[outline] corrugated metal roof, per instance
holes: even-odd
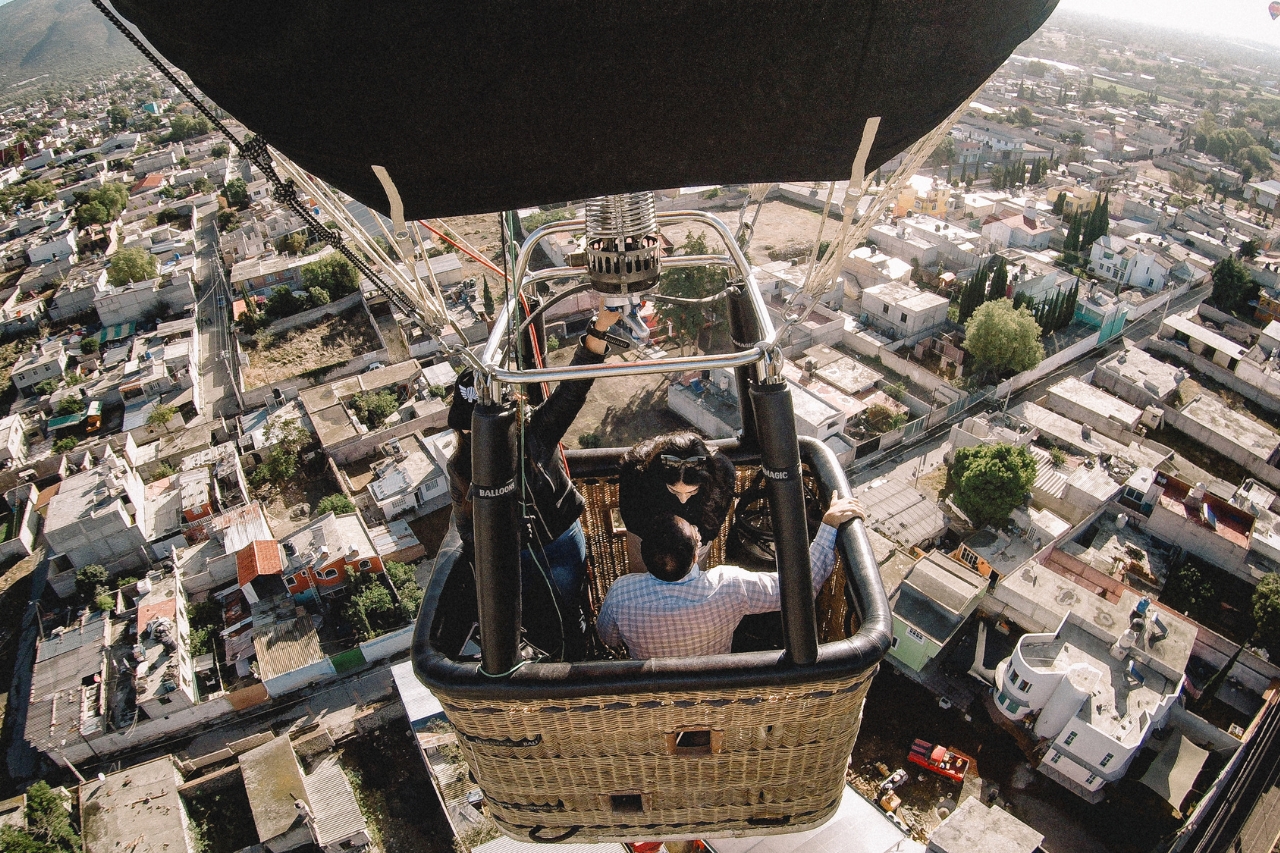
[[[259,630],[255,625],[253,642],[257,653],[261,677],[263,681],[288,673],[324,659],[315,628],[309,617],[300,617],[283,624],[274,624],[264,630]]]
[[[312,811],[315,832],[318,844],[326,847],[358,836],[367,832],[367,824],[357,802],[351,785],[340,765],[336,756],[329,755],[322,758],[303,779]]]
[[[867,512],[869,526],[898,545],[909,548],[932,539],[945,530],[945,518],[941,510],[923,494],[917,491],[905,480],[885,478],[858,488],[854,494],[861,501]]]

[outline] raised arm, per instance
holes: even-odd
[[[833,498],[809,551],[814,593],[815,597],[830,576],[834,568],[836,559],[836,542],[839,526],[855,518],[865,518],[865,513],[860,503],[855,498]]]
[[[535,409],[530,419],[529,428],[549,445],[560,441],[584,405],[594,379],[562,381],[545,401]],[[572,366],[603,363],[607,354],[607,346],[603,339],[584,334],[571,362]],[[608,311],[602,304],[600,312],[594,322],[594,329],[602,334],[614,325],[623,315],[621,311]]]

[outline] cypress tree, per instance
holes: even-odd
[[[960,299],[958,307],[958,317],[961,324],[965,323],[974,312],[984,301],[988,270],[988,264],[984,263],[979,265],[973,276],[963,290]]]
[[[1079,254],[1081,230],[1081,212],[1077,211],[1075,215],[1071,216],[1067,234],[1064,243],[1064,251],[1063,260],[1070,267],[1079,264]]]
[[[1004,258],[1000,256],[996,256],[993,262],[994,266],[990,279],[990,285],[986,295],[986,301],[992,301],[1006,297],[1008,281],[1008,275],[1007,264]]]

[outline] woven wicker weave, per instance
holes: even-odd
[[[658,693],[519,704],[441,699],[496,821],[511,835],[553,837],[575,829],[574,841],[759,834],[763,831],[793,831],[824,821],[838,804],[848,758],[858,734],[863,703],[873,672],[851,679],[776,691],[721,691],[674,696]],[[672,755],[668,733],[702,729],[719,733],[718,753]],[[640,812],[620,814],[611,795],[639,795]]]
[[[796,831],[823,822],[838,805],[848,758],[857,736],[865,696],[875,667],[852,675],[790,687],[635,693],[528,702],[467,699],[436,689],[495,820],[511,836],[585,841],[705,837]],[[588,502],[582,521],[592,564],[590,595],[596,609],[612,581],[627,571],[625,534],[613,525],[618,492],[615,480],[579,480],[576,484]],[[845,638],[848,608],[841,560],[819,599],[819,635],[822,642]],[[722,563],[732,515],[712,545],[708,566]],[[677,732],[708,732],[706,746],[677,748]],[[739,492],[758,469],[739,467]]]

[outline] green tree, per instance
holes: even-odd
[[[1081,211],[1071,217],[1067,234],[1064,243],[1064,251],[1063,258],[1065,263],[1071,268],[1079,264],[1079,250],[1081,245],[1082,219]]]
[[[404,621],[404,613],[395,603],[387,589],[380,581],[368,575],[358,575],[355,584],[359,590],[349,599],[343,610],[344,615],[355,628],[362,640],[370,639],[400,626]]]
[[[56,189],[50,180],[33,179],[8,187],[0,188],[0,213],[9,214],[19,205],[29,208],[38,202],[44,201],[49,202],[56,200]]]
[[[483,283],[482,298],[482,302],[485,314],[490,318],[494,318],[496,308],[494,299],[487,278],[485,278]]]
[[[415,619],[423,597],[423,591],[416,582],[415,571],[412,566],[394,561],[387,561],[384,566],[387,575],[400,597],[403,611],[407,619]]]
[[[336,514],[348,514],[356,511],[356,507],[348,497],[339,493],[327,495],[318,502],[314,510],[317,515],[322,515],[332,512]]]
[[[313,307],[319,307],[330,303],[331,301],[328,292],[319,287],[311,287],[308,291],[308,299]]]
[[[283,236],[277,240],[275,245],[278,252],[284,254],[301,255],[306,247],[306,236],[301,231]]]
[[[95,564],[89,564],[78,569],[75,575],[75,587],[81,602],[86,603],[93,601],[99,595],[106,591],[109,580],[109,575],[105,567]]]
[[[1014,509],[1023,503],[1027,491],[1035,480],[1037,469],[1036,461],[1025,447],[1006,444],[967,447],[956,450],[949,475],[955,486],[951,499],[977,526],[1003,523]]]
[[[1193,561],[1184,561],[1181,565],[1172,570],[1160,595],[1161,601],[1165,601],[1196,619],[1202,619],[1211,612],[1220,598],[1219,594],[1210,580]]]
[[[980,264],[969,281],[962,290],[958,302],[958,313],[957,322],[964,325],[986,298],[987,284],[991,269],[991,262],[987,261]]]
[[[68,436],[54,440],[51,451],[55,454],[61,454],[69,452],[75,448],[78,443],[78,439]]]
[[[1028,107],[1024,106],[1019,106],[1013,113],[1011,117],[1014,124],[1023,127],[1029,127],[1035,125],[1037,121],[1036,117]]]
[[[1030,312],[1025,307],[1014,310],[1011,300],[999,299],[984,304],[977,309],[965,324],[966,337],[963,346],[978,362],[979,368],[998,373],[1024,371],[1037,365],[1046,355],[1040,339],[1041,329]]]
[[[120,105],[113,105],[107,109],[107,114],[111,127],[116,130],[121,130],[127,127],[130,117],[128,109]]]
[[[701,299],[719,292],[725,287],[725,276],[723,270],[707,267],[670,269],[662,274],[662,292],[667,295],[689,299]],[[682,352],[690,342],[696,346],[700,334],[710,320],[704,305],[657,302],[655,310],[660,321],[671,325],[672,335],[680,343]],[[685,255],[704,255],[709,253],[705,236],[701,232],[688,234],[680,252]],[[727,323],[727,317],[717,318],[717,322]]]
[[[99,351],[100,343],[96,336],[87,336],[81,339],[79,346],[80,352],[86,355],[90,355]]]
[[[399,407],[399,401],[396,395],[386,390],[360,392],[353,397],[350,405],[353,412],[362,423],[371,430],[378,429]]]
[[[196,179],[191,185],[193,193],[203,194],[211,192],[214,188],[213,184],[207,177],[201,176]]]
[[[203,115],[189,116],[181,114],[173,114],[170,119],[170,132],[164,137],[163,142],[177,142],[211,133],[212,125]]]
[[[249,205],[249,199],[246,181],[241,178],[235,178],[226,182],[223,191],[223,195],[226,199],[230,207],[242,210],[247,209]]]
[[[1063,216],[1065,211],[1065,205],[1068,195],[1065,191],[1060,191],[1052,206],[1051,213],[1055,216]]]
[[[147,425],[153,428],[161,428],[167,425],[177,412],[173,406],[161,403],[156,405],[152,410],[147,419]]]
[[[120,250],[112,256],[107,272],[107,280],[110,285],[120,287],[133,282],[145,281],[156,278],[158,274],[158,266],[155,256],[145,249],[135,247]]]
[[[25,810],[26,828],[22,829],[8,825],[0,829],[0,849],[8,853],[80,853],[81,841],[72,824],[69,798],[65,794],[53,790],[45,781],[41,780],[32,785],[26,792],[27,801]]]
[[[864,416],[868,430],[873,433],[880,434],[900,428],[906,424],[908,417],[907,413],[897,412],[882,404],[876,404],[867,409]]]
[[[55,407],[55,413],[58,417],[76,414],[85,410],[86,405],[82,397],[76,396],[68,396],[61,399]]]
[[[172,208],[164,208],[156,214],[157,225],[176,224],[185,230],[190,228],[191,224],[191,218],[190,214],[184,213]]]
[[[127,206],[128,198],[128,190],[122,183],[112,182],[88,191],[76,193],[74,197],[78,205],[76,211],[77,223],[82,227],[88,227],[92,225],[105,225],[116,220]]]
[[[290,418],[268,423],[264,436],[271,447],[266,459],[253,471],[252,480],[255,486],[262,486],[273,484],[279,486],[294,478],[297,472],[299,451],[310,441],[310,433],[295,419]]]
[[[228,144],[224,142],[220,142],[213,145],[210,150],[210,156],[216,159],[226,158],[230,154],[230,149]]]
[[[1256,628],[1255,638],[1268,652],[1271,659],[1276,660],[1280,655],[1280,575],[1272,573],[1263,577],[1256,587],[1252,600],[1252,614]]]
[[[313,287],[320,287],[329,294],[331,300],[335,301],[357,291],[358,287],[358,275],[353,265],[343,256],[335,253],[301,267],[301,273],[304,285],[308,290]]]
[[[1005,298],[1007,294],[1008,282],[1008,272],[1006,259],[998,255],[993,260],[994,265],[990,277],[990,283],[986,295],[986,301],[990,301]]]
[[[294,293],[287,285],[279,285],[272,292],[266,303],[265,312],[268,318],[275,320],[290,316],[304,310],[306,306],[303,300]]]
[[[235,210],[227,209],[218,210],[217,217],[217,227],[219,232],[226,233],[235,230],[241,226],[242,222],[238,214]]]
[[[1083,228],[1080,243],[1081,254],[1084,254],[1085,250],[1095,241],[1109,232],[1109,194],[1105,194],[1099,203],[1094,206]]]
[[[954,162],[956,155],[955,139],[948,135],[939,143],[930,156],[927,163],[932,167],[937,168],[948,165]]]
[[[1242,243],[1238,246],[1237,256],[1243,260],[1255,260],[1261,250],[1257,240],[1251,239],[1240,242]]]
[[[1249,302],[1257,298],[1259,287],[1251,278],[1248,268],[1234,257],[1226,257],[1214,265],[1211,275],[1213,284],[1210,299],[1215,306],[1221,310],[1235,313],[1247,311]]]

